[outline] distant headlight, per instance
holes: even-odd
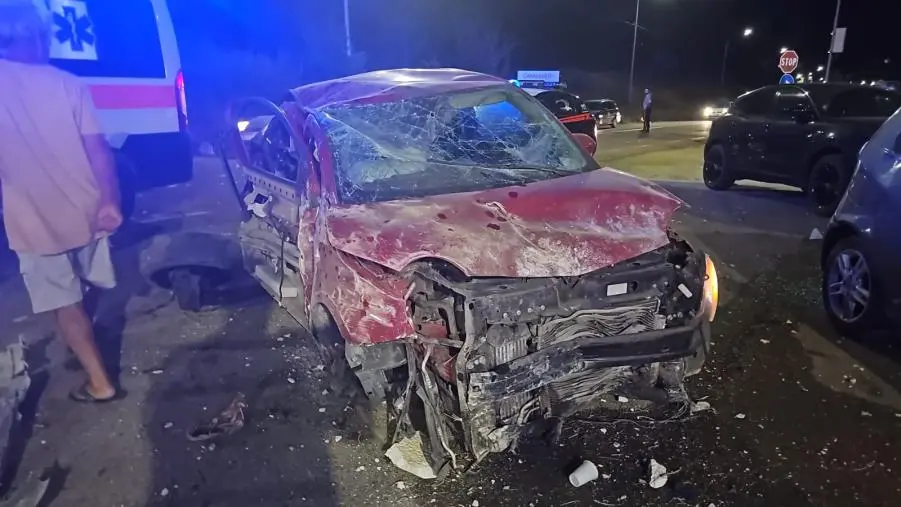
[[[244,132],[248,127],[250,122],[245,120],[242,120],[237,122],[237,127],[239,131],[240,132]]]
[[[714,111],[712,107],[704,107],[702,111],[702,115],[705,117],[709,117],[712,116]]]

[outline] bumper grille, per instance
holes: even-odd
[[[540,326],[538,336],[539,348],[571,340],[583,336],[610,336],[635,333],[649,330],[662,328],[663,316],[658,316],[659,300],[655,299],[650,299],[637,304],[620,307],[604,309],[582,310],[568,316],[547,321]]]

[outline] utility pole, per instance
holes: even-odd
[[[824,78],[824,82],[829,82],[833,58],[833,52],[836,34],[838,26],[841,4],[841,0],[837,0],[833,26],[830,41],[830,45],[828,53],[827,62]]]
[[[635,60],[636,56],[638,30],[639,24],[640,0],[636,0],[636,7],[634,23],[633,44],[631,60],[628,95],[628,102],[632,103],[634,83]]]
[[[350,23],[350,19],[349,0],[344,0],[344,21],[345,35],[346,51],[347,57],[351,57],[353,53],[353,49],[352,45]]]

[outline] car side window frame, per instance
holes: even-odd
[[[776,97],[775,89],[767,87],[750,92],[738,98],[733,105],[731,109],[732,114],[741,118],[749,120],[762,120],[766,119],[773,113]],[[752,111],[750,112],[746,109],[743,110],[743,104],[752,104],[751,100],[759,100],[762,106],[767,100],[769,102],[758,111]]]
[[[816,107],[808,93],[804,89],[797,87],[783,87],[776,90],[774,97],[772,116],[773,121],[797,122],[801,112],[812,121],[816,121],[819,117]],[[782,104],[794,100],[799,107],[795,109],[790,109],[789,113],[785,114]]]

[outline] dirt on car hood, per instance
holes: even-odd
[[[330,243],[337,249],[399,271],[417,259],[436,258],[450,262],[470,277],[532,277],[577,276],[624,261],[665,245],[669,241],[665,230],[674,212],[682,203],[678,198],[654,184],[611,169],[595,171],[518,186],[406,200],[337,207],[330,210],[327,224]]]

